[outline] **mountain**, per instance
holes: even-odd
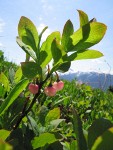
[[[74,79],[76,79],[78,81],[82,81],[82,83],[85,83],[93,87],[94,88],[102,88],[100,89],[104,90],[108,89],[109,86],[113,85],[113,75],[104,73],[92,72],[71,72],[66,74],[62,74],[59,76],[63,79],[69,80],[70,81]]]

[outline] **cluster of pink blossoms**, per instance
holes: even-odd
[[[53,84],[49,86],[44,88],[44,93],[48,96],[55,96],[56,92],[62,90],[64,86],[64,82],[59,80],[58,82],[54,82]],[[34,94],[38,93],[39,87],[37,84],[30,83],[28,88],[31,93]]]

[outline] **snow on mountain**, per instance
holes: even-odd
[[[92,72],[79,72],[81,71],[77,72],[71,72],[73,71],[69,72],[65,74],[60,74],[60,77],[63,79],[69,80],[70,81],[76,79],[78,81],[82,81],[82,82],[92,86],[94,88],[100,88],[104,90],[105,90],[111,85],[113,85],[113,75],[111,74],[104,73]]]

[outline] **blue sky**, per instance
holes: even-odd
[[[94,49],[96,49],[100,51],[104,54],[104,57],[98,59],[77,61],[72,63],[71,69],[75,71],[91,71],[106,72],[108,73],[111,68],[111,72],[113,72],[113,37],[112,39],[113,31],[113,1],[111,0],[108,1],[104,0],[50,0],[18,0],[20,1],[12,0],[0,0],[0,49],[2,49],[3,50],[5,55],[9,61],[17,62],[18,64],[23,61],[25,60],[25,54],[16,43],[16,36],[18,35],[17,30],[19,20],[21,16],[25,16],[31,19],[34,23],[40,32],[44,26],[48,26],[49,28],[48,29],[43,37],[44,40],[48,34],[56,30],[57,30],[62,32],[63,27],[66,21],[69,19],[73,22],[76,31],[78,29],[79,25],[79,20],[77,10],[78,9],[85,11],[88,15],[91,20],[94,16],[96,18],[98,22],[102,22],[106,24],[108,29],[107,30],[106,34],[103,39],[100,43],[94,46]]]

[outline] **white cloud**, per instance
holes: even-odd
[[[0,41],[0,47],[4,46],[3,45]]]
[[[0,32],[3,32],[3,28],[5,24],[3,20],[0,18]]]
[[[53,6],[48,3],[47,0],[41,0],[42,3],[42,7],[46,14],[47,14],[47,11],[52,11],[53,10]]]
[[[44,19],[40,16],[39,19],[41,21]]]
[[[42,38],[42,39],[40,40],[45,41],[47,37],[51,32],[51,30],[49,29],[45,29],[47,30],[43,33]],[[37,28],[39,33],[47,26],[43,23],[41,23]]]

